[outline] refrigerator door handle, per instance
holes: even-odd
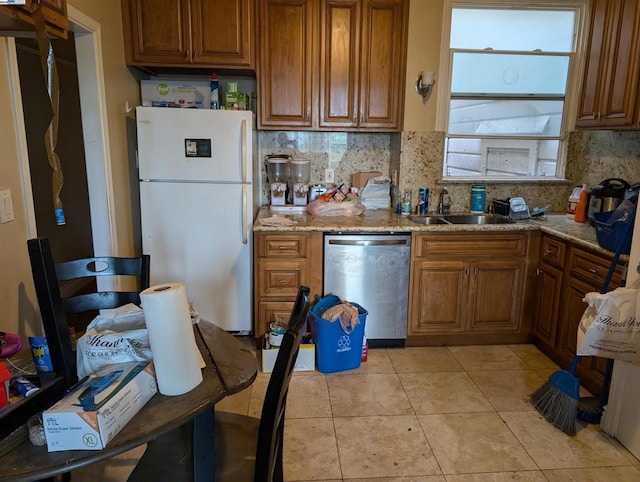
[[[248,223],[248,209],[249,207],[247,202],[248,186],[245,182],[242,185],[242,243],[246,245],[248,242],[248,230],[249,232]]]
[[[241,158],[242,178],[242,182],[244,183],[248,182],[247,175],[247,122],[244,118],[241,122]]]

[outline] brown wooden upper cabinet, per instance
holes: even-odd
[[[67,39],[68,26],[67,5],[66,0],[26,0],[25,5],[17,6],[0,6],[0,36],[24,37],[23,36],[31,37],[35,36],[35,26],[33,13],[40,3],[42,6],[42,11],[48,32],[52,37]]]
[[[408,2],[404,0],[259,0],[259,37],[258,94],[260,104],[259,121],[262,129],[398,131],[402,129],[402,117],[404,110],[404,82],[405,78]]]
[[[640,128],[640,124],[637,112],[640,105],[640,97],[638,93],[638,87],[640,63],[640,0],[593,0],[592,8],[581,99],[576,124],[577,128],[636,129]]]
[[[254,59],[254,0],[122,0],[122,9],[125,44],[126,63],[130,65],[149,68],[158,67],[241,69],[253,70],[255,66]]]

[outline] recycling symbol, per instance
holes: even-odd
[[[338,346],[340,349],[340,351],[346,351],[350,349],[350,337],[346,335],[343,335],[338,341]]]

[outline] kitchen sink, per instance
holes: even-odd
[[[409,215],[409,220],[417,224],[432,225],[455,224],[468,224],[472,225],[489,224],[505,224],[514,222],[512,219],[506,216],[494,214],[455,214],[451,215]]]
[[[409,220],[415,223],[420,224],[430,225],[437,224],[452,224],[445,220],[443,216],[418,215],[409,215]]]
[[[500,224],[513,223],[514,221],[510,218],[506,216],[495,214],[459,214],[455,215],[448,215],[444,216],[444,219],[451,224],[472,224],[476,225],[481,224]]]

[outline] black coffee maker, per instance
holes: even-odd
[[[622,179],[616,178],[611,178],[603,181],[598,185],[591,188],[588,212],[588,221],[593,226],[594,222],[593,212],[605,212],[614,211],[624,198],[625,193],[630,186],[628,182]]]

